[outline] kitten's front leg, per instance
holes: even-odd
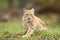
[[[27,37],[31,36],[31,35],[34,31],[36,28],[36,27],[31,26],[33,27],[29,27],[26,34],[21,37],[24,38],[22,37]]]

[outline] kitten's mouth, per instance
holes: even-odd
[[[27,21],[32,21],[32,19],[27,19]]]
[[[28,22],[32,22],[32,20],[28,20]]]

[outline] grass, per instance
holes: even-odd
[[[27,40],[28,39],[28,40],[36,40],[41,38],[41,39],[44,39],[46,36],[48,40],[49,38],[51,39],[51,37],[57,37],[57,40],[59,40],[60,38],[59,36],[60,36],[60,24],[57,25],[56,23],[55,24],[53,20],[49,20],[45,18],[45,20],[43,19],[45,22],[46,24],[48,29],[48,31],[46,32],[45,31],[39,31],[39,30],[36,30],[32,35],[31,37],[28,37],[28,38],[23,38],[24,39],[20,38],[21,40]],[[4,36],[10,35],[10,34],[24,34],[25,33],[25,29],[24,28],[21,21],[18,22],[5,22],[3,23],[3,22],[0,22],[0,37],[4,37]],[[13,40],[15,40],[15,39],[18,40],[18,38],[13,38]],[[48,37],[50,37],[48,38]],[[58,39],[59,38],[59,39]]]
[[[1,33],[5,34],[3,33],[7,31],[11,34],[16,33],[23,33],[24,31],[23,24],[22,26],[21,22],[15,22],[17,23],[11,22],[7,22],[5,23],[0,23],[0,33]],[[2,30],[2,28],[3,28],[3,29]]]

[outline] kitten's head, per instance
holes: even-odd
[[[23,9],[24,11],[24,17],[25,17],[27,21],[32,21],[34,16],[34,9],[33,8],[29,10],[25,9]]]

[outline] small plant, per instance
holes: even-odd
[[[5,31],[3,34],[5,35],[10,34],[8,31]]]

